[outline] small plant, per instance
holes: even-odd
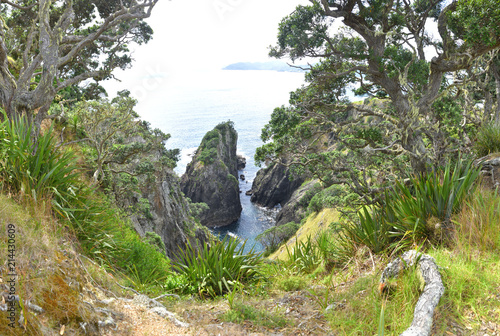
[[[434,239],[433,232],[435,232],[430,223],[444,231],[451,227],[451,216],[459,211],[466,198],[473,193],[476,187],[476,181],[479,175],[479,170],[473,167],[471,162],[464,164],[460,162],[453,167],[450,163],[441,171],[410,178],[408,183],[397,182],[393,190],[386,192],[383,204],[369,207],[365,206],[359,211],[357,221],[342,224],[343,230],[341,236],[355,243],[367,246],[375,253],[379,253],[387,249],[421,243],[429,239]]]
[[[474,149],[478,157],[482,157],[487,155],[491,153],[500,152],[500,125],[490,124],[482,127],[478,132],[476,141],[474,145]]]
[[[310,236],[309,236],[306,241],[300,242],[297,241],[291,251],[286,244],[286,249],[288,257],[287,264],[294,268],[297,272],[304,273],[309,273],[315,270],[321,262],[321,257],[317,248]]]
[[[303,277],[291,275],[279,280],[277,284],[278,289],[288,292],[298,291],[304,289],[307,285],[306,281]]]
[[[291,324],[292,323],[282,316],[277,312],[273,312],[266,310],[260,309],[253,306],[244,304],[239,302],[235,302],[233,308],[228,311],[222,315],[222,319],[229,322],[241,323],[245,321],[251,321],[257,325],[263,326],[267,328],[282,328]]]
[[[224,294],[232,290],[236,284],[251,282],[259,278],[258,267],[263,257],[252,250],[246,254],[244,252],[245,243],[240,244],[240,241],[233,238],[226,238],[222,241],[218,241],[211,245],[207,244],[200,248],[196,248],[188,241],[184,250],[179,251],[178,260],[173,266],[177,271],[186,276],[189,283],[196,288],[199,295],[202,296],[208,295],[213,297]]]
[[[5,189],[24,198],[31,198],[34,203],[44,199],[58,199],[72,193],[79,182],[75,157],[71,152],[59,150],[55,146],[51,128],[44,134],[39,136],[37,140],[33,142],[32,135],[34,131],[32,127],[24,117],[16,120],[10,120],[4,115],[5,121],[0,124],[0,181]]]
[[[301,225],[294,222],[290,222],[280,226],[274,226],[266,230],[257,236],[256,239],[258,241],[262,244],[265,249],[267,253],[271,253],[275,251],[281,244],[289,239],[297,232]]]

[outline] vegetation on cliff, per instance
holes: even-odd
[[[242,209],[239,194],[238,172],[237,168],[238,160],[236,153],[237,147],[237,133],[232,122],[228,121],[217,125],[214,129],[206,133],[192,160],[187,167],[186,172],[181,179],[181,184],[183,192],[194,204],[203,203],[207,205],[208,209],[200,209],[199,214],[201,224],[211,227],[216,227],[228,225],[236,221],[239,217]]]

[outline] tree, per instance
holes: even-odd
[[[147,122],[139,120],[134,108],[137,102],[129,96],[127,91],[123,91],[114,99],[110,102],[104,99],[97,101],[79,102],[72,112],[76,115],[79,127],[83,130],[86,141],[91,149],[86,159],[93,162],[95,169],[93,177],[95,183],[100,182],[106,173],[116,176],[125,174],[130,177],[152,174],[164,167],[174,168],[177,160],[178,150],[166,150],[165,143],[171,136],[158,129],[152,130]]]
[[[143,20],[149,17],[158,0],[26,0],[11,1],[5,0],[0,3],[1,18],[0,31],[0,103],[10,117],[26,114],[38,129],[56,95],[60,91],[90,79],[98,81],[111,77],[114,68],[125,68],[132,63],[128,46],[130,42],[140,43],[148,42],[152,35],[152,30]]]
[[[294,159],[289,164],[305,167],[330,184],[337,183],[348,183],[361,194],[374,196],[381,190],[375,186],[399,170],[404,170],[408,161],[413,172],[425,172],[431,167],[442,163],[451,152],[460,150],[466,128],[460,124],[463,117],[457,107],[459,102],[454,96],[460,96],[460,86],[467,71],[477,67],[480,62],[491,62],[500,45],[499,21],[500,11],[497,1],[460,0],[441,8],[445,1],[437,0],[311,0],[310,6],[300,6],[280,23],[277,45],[271,48],[270,55],[278,58],[287,56],[292,59],[312,58],[320,61],[308,68],[309,72],[306,77],[308,85],[291,94],[290,106],[276,109],[269,124],[263,130],[262,137],[264,141],[271,141],[257,151],[257,159],[262,161],[266,158],[277,159],[288,152]],[[344,98],[345,87],[356,87],[356,94],[371,96],[362,103],[353,103]],[[431,19],[437,22],[439,37],[435,39],[427,32],[428,23]],[[426,55],[426,48],[434,48],[436,55],[429,60]],[[340,18],[343,22],[339,29],[333,28]]]

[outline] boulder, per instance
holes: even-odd
[[[187,167],[186,172],[181,179],[181,186],[183,193],[195,203],[206,203],[209,208],[200,214],[200,223],[208,227],[219,227],[232,224],[238,219],[242,210],[239,194],[238,169],[238,161],[236,153],[237,139],[237,134],[232,122],[226,122],[218,125],[206,134],[203,139],[191,162]]]
[[[475,164],[480,167],[483,178],[483,184],[489,188],[494,189],[500,186],[500,153],[494,153],[476,160]]]
[[[246,158],[240,155],[237,155],[237,170],[241,170],[245,169],[246,165]]]

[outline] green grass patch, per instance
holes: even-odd
[[[266,309],[258,308],[252,305],[248,305],[241,302],[234,302],[233,307],[221,316],[221,319],[227,322],[240,323],[247,321],[249,321],[256,325],[265,327],[271,329],[288,327],[292,325],[292,322],[284,317],[282,312],[276,309],[273,312]]]

